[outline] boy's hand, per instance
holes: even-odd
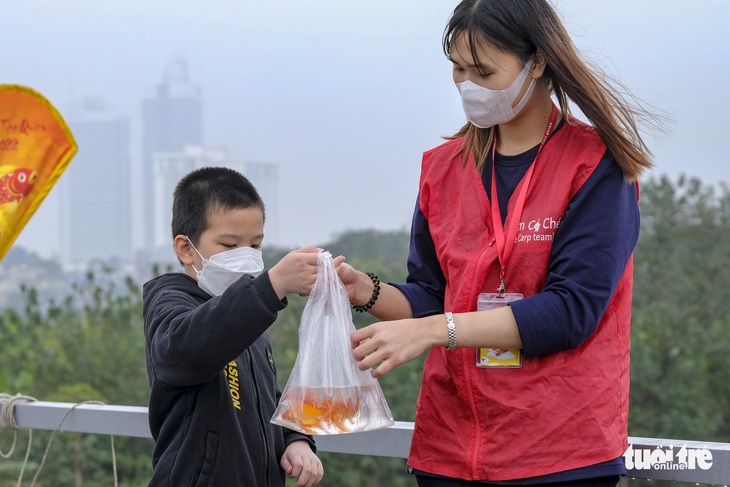
[[[287,294],[294,293],[301,295],[309,295],[317,277],[317,262],[319,249],[313,246],[292,251],[286,255],[274,266],[269,270],[269,277],[275,291],[280,299],[284,299]]]
[[[324,473],[321,461],[311,449],[309,443],[303,440],[299,440],[289,444],[282,457],[280,464],[289,478],[299,478],[295,487],[310,487],[319,483],[322,478]]]

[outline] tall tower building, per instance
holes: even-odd
[[[118,259],[125,264],[130,262],[132,254],[130,178],[131,174],[129,124],[127,119],[115,113],[101,99],[87,98],[71,111],[68,118],[70,127],[78,143],[78,152],[61,179],[61,248],[63,265],[81,267],[93,259]]]
[[[155,188],[154,162],[156,153],[181,151],[187,146],[200,146],[203,142],[202,100],[199,88],[190,84],[188,74],[187,64],[182,59],[176,59],[167,69],[162,83],[157,86],[153,96],[143,99],[142,106],[143,130],[142,135],[142,167],[143,228],[143,249],[149,251],[154,250],[156,235],[155,220],[153,212]]]

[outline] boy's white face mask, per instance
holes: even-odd
[[[194,268],[199,287],[212,296],[220,296],[232,284],[245,274],[251,275],[255,277],[261,274],[264,269],[264,264],[261,251],[250,247],[240,247],[214,254],[208,259],[204,258],[188,238],[189,243],[202,259],[202,270]]]
[[[461,96],[463,107],[469,121],[478,128],[487,128],[508,122],[514,118],[522,109],[529,99],[534,89],[537,79],[533,78],[525,94],[516,106],[512,107],[528,75],[533,62],[531,58],[525,65],[514,81],[506,90],[492,90],[476,84],[469,80],[455,84]]]

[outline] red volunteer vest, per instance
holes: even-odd
[[[476,368],[476,349],[459,349],[447,353],[444,348],[433,348],[424,364],[423,381],[417,404],[415,427],[408,465],[421,471],[470,480],[503,480],[527,478],[592,465],[620,457],[628,447],[627,435],[630,325],[633,260],[629,261],[614,295],[595,333],[578,348],[541,357],[523,359],[521,368]],[[454,139],[424,154],[420,186],[420,208],[427,219],[436,252],[447,282],[444,309],[459,312],[475,311],[479,293],[496,291],[499,284],[499,269],[489,199],[471,157],[464,167],[459,149],[462,139]],[[529,296],[540,292],[545,282],[552,242],[568,204],[594,170],[606,150],[594,129],[572,118],[544,146],[537,161],[520,222],[512,221],[514,198],[510,199],[505,226],[519,225],[514,249],[506,270],[506,291]],[[513,194],[518,195],[523,180]]]

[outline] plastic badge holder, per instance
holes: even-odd
[[[388,427],[395,423],[379,384],[369,371],[360,371],[354,357],[349,337],[355,330],[347,293],[336,271],[331,253],[324,251],[319,254],[317,279],[303,311],[299,333],[299,348],[297,358],[271,422],[307,434],[320,435],[367,431]]]
[[[520,349],[510,349],[500,350],[489,348],[477,348],[476,366],[480,368],[504,367],[511,368],[521,368],[522,358]],[[482,293],[478,296],[477,305],[477,311],[481,311],[498,308],[505,306],[512,302],[522,299],[524,295],[517,293],[506,293],[501,296],[497,293]]]

